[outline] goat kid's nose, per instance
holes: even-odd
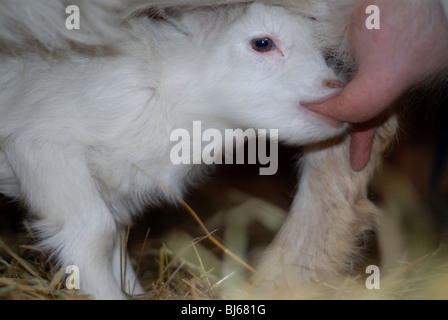
[[[327,79],[323,81],[323,85],[326,87],[334,89],[335,88],[344,88],[345,86],[345,85],[342,81],[336,80],[327,80]]]

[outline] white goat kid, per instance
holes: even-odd
[[[171,196],[135,167],[134,164],[179,194],[204,171],[199,165],[173,165],[170,160],[170,133],[177,128],[191,128],[193,121],[200,120],[204,128],[214,128],[223,132],[227,128],[278,128],[279,140],[292,144],[308,144],[344,134],[346,124],[337,124],[304,108],[301,103],[324,99],[340,90],[328,84],[338,79],[327,65],[315,40],[313,19],[291,13],[282,7],[257,4],[239,4],[198,9],[161,11],[164,19],[152,19],[141,14],[133,16],[118,29],[121,36],[99,49],[84,37],[67,38],[63,30],[61,46],[42,35],[28,34],[40,44],[34,47],[26,36],[8,39],[22,19],[2,20],[0,62],[2,70],[0,77],[0,193],[24,201],[32,214],[32,226],[40,240],[40,245],[51,252],[63,268],[73,264],[79,266],[82,291],[101,299],[125,298],[120,283],[120,235],[129,221],[143,210],[143,206]],[[124,291],[129,292],[135,277],[129,262]],[[2,0],[2,17],[7,16],[8,10],[15,13],[13,1]],[[36,14],[51,8],[39,7],[40,1],[28,1]],[[30,31],[36,30],[45,20],[27,22],[23,14],[23,24],[31,23]],[[79,0],[81,13],[88,11],[89,2]],[[49,6],[63,3],[58,1],[50,1]],[[137,284],[136,293],[142,292],[142,288]]]

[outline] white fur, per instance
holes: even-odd
[[[278,128],[280,139],[291,144],[306,144],[342,134],[346,127],[332,128],[300,106],[300,102],[318,100],[337,90],[325,87],[322,81],[337,78],[327,66],[315,41],[314,24],[309,18],[290,13],[281,7],[252,4],[245,10],[245,5],[178,11],[166,15],[166,20],[152,20],[145,16],[115,16],[114,2],[105,9],[102,1],[70,1],[80,6],[81,12],[90,12],[81,23],[80,33],[61,29],[65,17],[63,1],[22,1],[28,12],[24,15],[14,1],[1,0],[0,41],[4,46],[0,53],[0,193],[25,201],[33,215],[33,225],[43,247],[51,251],[63,267],[75,263],[80,269],[82,290],[98,298],[121,298],[119,266],[119,235],[130,220],[147,205],[170,195],[136,168],[134,163],[179,194],[202,173],[203,167],[191,165],[173,165],[170,160],[170,132],[177,128],[191,129],[193,120],[201,120],[203,125],[221,130],[228,128]],[[271,36],[284,56],[277,52],[262,54],[250,48],[250,39],[260,36]],[[132,285],[135,277],[128,263],[128,278]],[[23,34],[10,31],[22,25]],[[119,28],[113,21],[126,21]],[[36,19],[26,20],[34,12]],[[143,291],[137,284],[137,293]],[[102,22],[110,18],[111,24]]]
[[[365,267],[365,245],[369,243],[368,233],[377,230],[377,218],[382,212],[368,199],[368,183],[381,163],[384,153],[394,140],[398,125],[397,118],[392,113],[377,130],[370,161],[364,169],[358,172],[352,170],[349,159],[350,147],[350,136],[305,147],[301,160],[302,174],[299,186],[286,221],[274,240],[264,254],[258,266],[257,282],[261,283],[262,294],[271,297],[282,296],[293,289],[306,290],[307,285],[314,282],[326,282],[335,283],[346,280],[345,276]]]

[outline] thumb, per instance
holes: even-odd
[[[381,77],[373,74],[364,77],[365,73],[357,75],[351,82],[350,81],[340,93],[331,99],[322,103],[311,104],[307,104],[306,107],[313,111],[343,122],[358,123],[365,122],[374,118],[385,110],[396,98],[399,94],[399,89],[388,84],[388,81],[378,81],[375,79]]]

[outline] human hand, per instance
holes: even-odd
[[[307,106],[312,110],[331,117],[340,121],[358,124],[363,123],[358,129],[356,125],[352,134],[351,151],[350,159],[352,168],[357,171],[362,170],[369,160],[371,148],[374,138],[377,124],[375,120],[407,89],[448,65],[448,23],[438,0],[364,0],[356,3],[353,13],[351,26],[349,30],[349,39],[352,53],[358,64],[358,72],[354,79],[342,90],[340,94],[326,102]],[[370,30],[366,28],[365,23],[367,16],[365,12],[366,7],[372,4],[377,5],[380,10],[380,30]]]

